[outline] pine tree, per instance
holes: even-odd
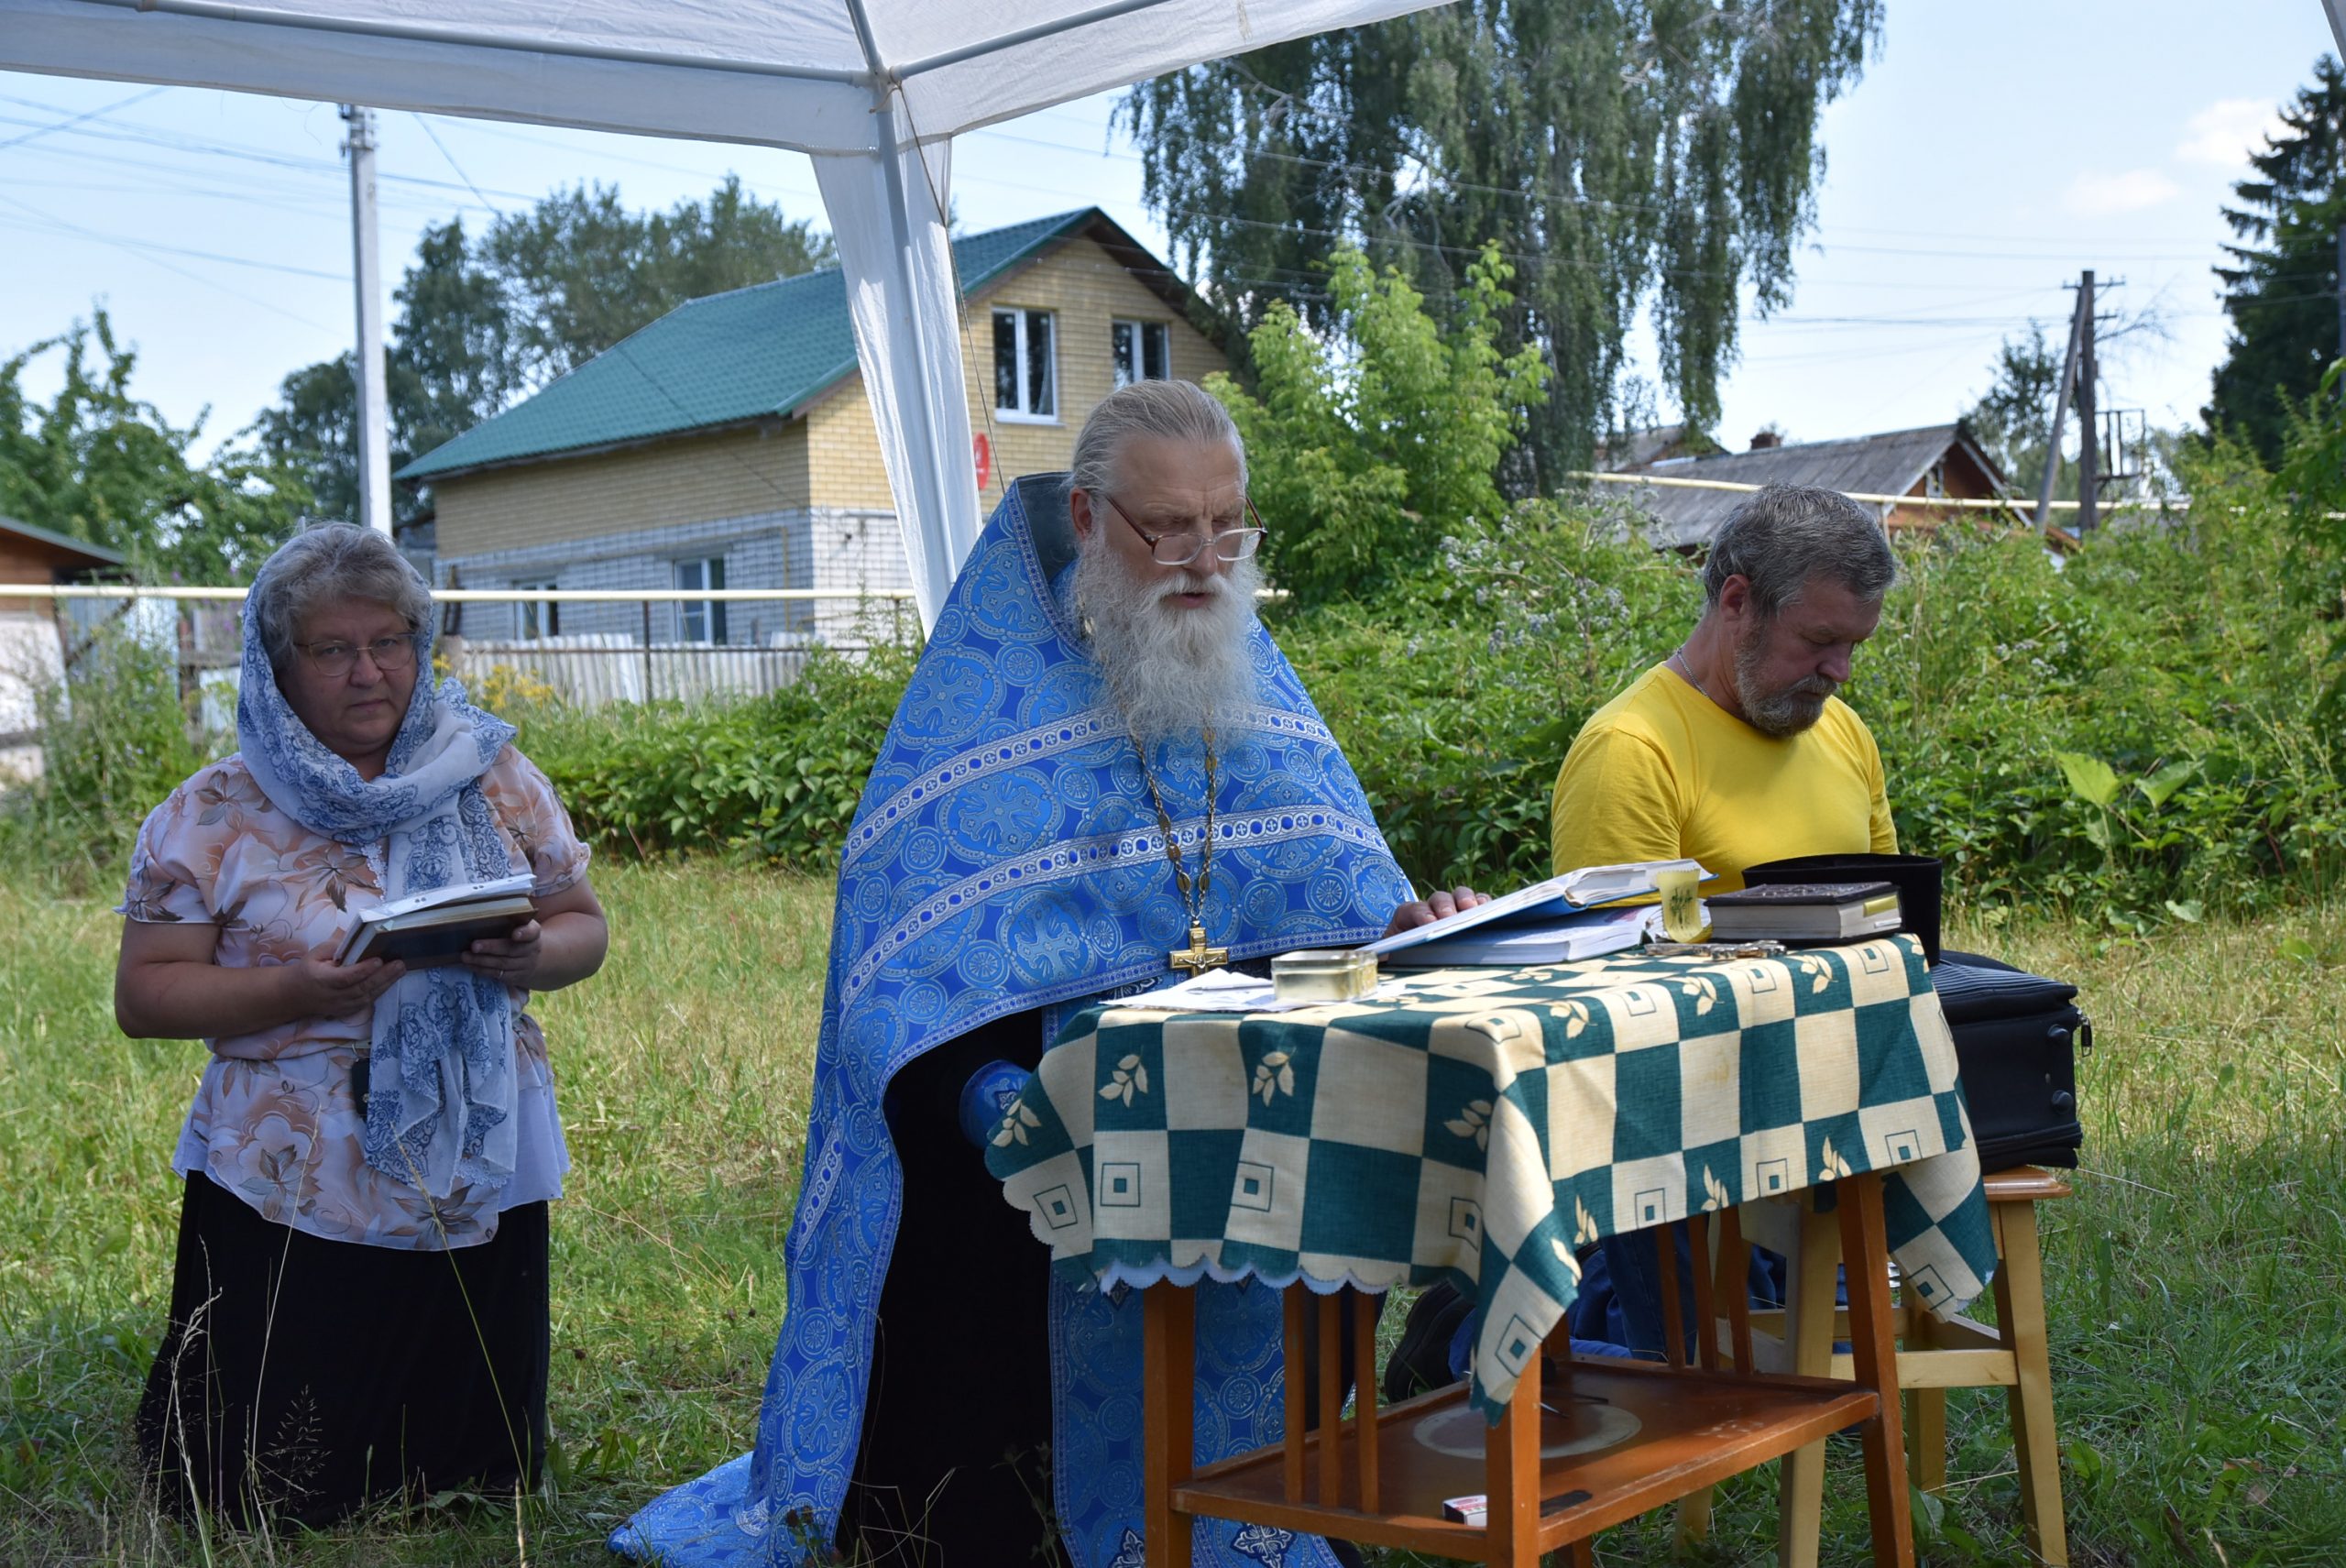
[[[2224,308],[2232,321],[2227,356],[2214,374],[2211,401],[2202,413],[2209,426],[2244,439],[2267,465],[2280,461],[2289,431],[2289,407],[2308,398],[2341,349],[2336,265],[2338,231],[2346,222],[2346,70],[2326,54],[2315,66],[2315,82],[2279,112],[2285,129],[2250,159],[2254,176],[2233,186],[2240,203],[2222,212],[2240,244],[2226,246],[2234,265],[2215,269],[2229,290]]]

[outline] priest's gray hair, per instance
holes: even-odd
[[[1809,583],[1820,576],[1838,582],[1861,602],[1882,599],[1896,578],[1896,565],[1882,521],[1872,510],[1833,489],[1771,483],[1738,505],[1713,542],[1702,574],[1707,604],[1716,604],[1729,577],[1741,575],[1749,584],[1754,609],[1765,619],[1797,601]]]
[[[383,604],[400,615],[411,631],[423,630],[430,618],[433,600],[420,574],[385,534],[345,522],[327,522],[301,532],[271,557],[267,572],[247,602],[247,612],[258,630],[273,668],[283,674],[303,620],[323,606],[347,600]]]
[[[1087,493],[1098,506],[1120,483],[1119,461],[1125,443],[1137,435],[1207,444],[1226,443],[1237,459],[1242,491],[1246,482],[1246,459],[1242,437],[1223,405],[1195,382],[1174,380],[1140,380],[1116,389],[1096,405],[1079,432],[1070,466],[1070,488]]]

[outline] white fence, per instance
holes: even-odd
[[[600,603],[638,605],[642,631],[530,638],[475,639],[444,636],[440,647],[451,673],[473,686],[510,681],[549,691],[556,700],[585,707],[653,700],[703,701],[770,693],[795,683],[817,647],[854,654],[869,648],[870,639],[907,636],[919,630],[910,589],[836,590],[732,588],[626,591],[452,589],[434,591],[434,605]],[[159,588],[115,585],[0,585],[0,603],[49,599],[60,659],[48,667],[68,672],[104,628],[112,628],[178,660],[183,691],[200,702],[202,723],[214,729],[232,729],[241,639],[236,612],[247,591],[239,587]],[[856,636],[819,640],[802,633],[775,633],[768,645],[652,640],[652,605],[663,603],[751,603],[818,600],[855,607],[844,614],[834,608],[824,621],[857,625]],[[16,619],[38,627],[43,618],[22,612]]]

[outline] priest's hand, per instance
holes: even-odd
[[[1390,936],[1442,919],[1488,902],[1490,897],[1465,887],[1446,891],[1437,890],[1425,899],[1402,905],[1393,914],[1385,935]]]

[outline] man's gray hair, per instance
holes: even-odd
[[[1838,582],[1860,601],[1876,601],[1884,597],[1896,577],[1896,564],[1881,521],[1869,510],[1836,491],[1821,488],[1770,484],[1738,505],[1713,542],[1702,574],[1707,604],[1716,604],[1729,577],[1741,575],[1749,582],[1753,607],[1765,619],[1798,599],[1811,578],[1823,576]]]
[[[403,618],[411,632],[426,627],[433,609],[429,590],[417,570],[383,533],[345,522],[329,522],[308,528],[272,555],[269,570],[249,598],[247,610],[259,630],[273,668],[282,674],[302,620],[323,605],[350,599],[386,605]]]
[[[1246,461],[1243,440],[1228,411],[1211,394],[1194,382],[1176,380],[1139,380],[1116,389],[1093,408],[1078,434],[1070,465],[1070,487],[1102,500],[1119,483],[1117,466],[1124,443],[1137,435],[1210,444],[1227,443],[1238,461],[1241,489],[1246,483]]]

